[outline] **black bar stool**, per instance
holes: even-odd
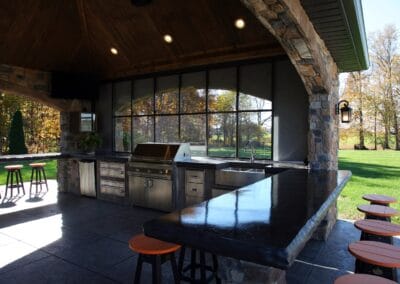
[[[40,193],[42,190],[42,184],[46,184],[46,189],[48,192],[48,187],[47,180],[45,172],[44,167],[47,163],[32,163],[28,165],[30,165],[32,169],[31,174],[30,188],[29,192],[29,196],[31,196],[32,185],[35,185],[36,189],[36,194],[38,194],[38,188],[40,185]]]
[[[206,265],[206,251],[197,249],[190,248],[191,254],[190,263],[184,267],[183,264],[185,256],[186,248],[185,246],[182,246],[180,253],[178,268],[180,275],[181,282],[182,281],[193,283],[209,283],[215,279],[217,284],[221,283],[221,280],[217,277],[218,269],[218,263],[217,256],[214,254],[208,253],[212,256],[213,266]],[[200,278],[196,278],[196,273],[199,269]],[[197,252],[199,256],[199,262],[197,262]],[[190,277],[186,274],[190,269]],[[207,277],[207,272],[210,274]]]
[[[179,274],[177,268],[175,257],[175,252],[180,249],[181,246],[176,244],[166,242],[156,239],[148,237],[143,234],[135,236],[129,240],[129,248],[138,253],[139,253],[135,275],[134,283],[139,284],[140,282],[142,266],[143,262],[146,262],[152,264],[152,283],[155,284],[161,283],[161,264],[169,260],[171,264],[175,283],[179,283]]]
[[[14,197],[13,196],[13,189],[17,187],[18,193],[19,195],[20,193],[20,188],[22,188],[23,193],[25,196],[25,191],[23,183],[22,175],[21,174],[21,170],[23,167],[23,165],[9,165],[4,167],[7,171],[7,176],[6,183],[5,194],[4,198],[8,197],[7,196],[8,189],[11,189],[11,194],[10,198]],[[14,180],[14,175],[15,177],[15,183]]]

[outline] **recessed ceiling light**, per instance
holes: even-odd
[[[167,34],[166,35],[165,34],[163,38],[164,40],[164,41],[168,43],[172,43],[173,39],[171,35]]]
[[[117,55],[118,54],[118,50],[116,48],[112,47],[111,49],[110,47],[110,51],[113,55]]]
[[[235,23],[236,28],[241,29],[243,29],[245,26],[245,21],[242,19],[240,18],[236,20]]]

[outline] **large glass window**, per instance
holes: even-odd
[[[180,142],[190,142],[192,155],[197,156],[206,156],[206,123],[207,125],[206,118],[206,114],[198,114],[194,115],[181,115],[181,137]]]
[[[232,111],[236,110],[236,68],[231,68],[225,69],[210,70],[209,75],[208,104],[208,111],[213,112]]]
[[[272,66],[269,62],[237,66],[226,68],[217,68],[204,71],[182,73],[175,75],[153,77],[114,83],[113,103],[114,123],[114,151],[129,151],[139,143],[148,142],[190,142],[193,156],[203,156],[239,158],[248,158],[253,155],[256,159],[272,159]]]
[[[256,112],[243,112],[239,113],[239,125],[238,129],[239,143],[239,158],[249,158],[253,155],[254,158],[261,159],[267,159],[271,158],[271,154],[272,150],[271,148],[272,142],[272,116],[270,111],[258,111]]]
[[[113,103],[114,115],[121,116],[126,115],[130,115],[131,113],[131,81],[125,81],[123,82],[118,82],[114,84],[114,90]]]
[[[157,91],[155,96],[156,104],[156,108],[155,110],[156,114],[173,114],[178,113],[179,103],[179,77],[176,75],[172,76],[168,76],[162,77],[157,78]]]
[[[182,80],[180,93],[181,95],[181,113],[202,113],[206,111],[206,72],[198,72],[196,73],[190,73],[182,75]]]
[[[154,108],[154,82],[153,78],[148,78],[150,79],[134,80],[134,87],[132,105],[133,115],[146,115],[153,114]]]
[[[236,157],[236,113],[222,113],[220,114],[210,114],[208,121],[209,125],[208,146],[208,155],[216,157]]]
[[[122,152],[130,152],[131,150],[131,117],[119,117],[115,118],[115,129],[114,127],[115,135],[115,141],[114,139],[115,146],[114,144],[115,151]]]
[[[169,116],[156,116],[156,124],[155,129],[156,131],[155,136],[156,134],[155,141],[158,142],[179,142],[179,117],[176,115],[173,115]]]
[[[137,117],[133,117],[132,121],[133,137],[133,150],[137,144],[140,143],[150,142],[154,141],[154,117],[152,116],[139,116]]]

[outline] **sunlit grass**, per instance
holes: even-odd
[[[389,150],[381,151],[365,151],[341,150],[339,153],[339,168],[344,169],[351,170],[353,174],[351,179],[342,192],[338,200],[339,217],[347,219],[358,219],[363,218],[363,214],[356,209],[357,205],[368,203],[362,199],[362,195],[369,193],[383,194],[395,197],[400,201],[400,151],[393,151]],[[390,206],[400,210],[400,202]],[[392,219],[400,224],[400,217],[396,217]]]
[[[20,161],[19,162],[1,163],[0,164],[0,185],[4,185],[6,182],[7,175],[7,171],[3,168],[7,165],[20,164],[24,166],[21,171],[23,181],[25,182],[29,182],[30,181],[31,173],[31,167],[28,165],[33,162],[34,161]],[[56,179],[57,173],[57,160],[47,160],[42,162],[46,163],[45,170],[46,175],[47,179]],[[35,161],[34,162],[40,162],[42,161]]]

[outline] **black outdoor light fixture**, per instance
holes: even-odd
[[[336,108],[336,114],[341,114],[341,122],[344,123],[349,123],[351,120],[352,110],[353,109],[349,107],[349,102],[346,100],[341,100],[337,103]],[[340,105],[343,104],[343,105],[341,108]]]

